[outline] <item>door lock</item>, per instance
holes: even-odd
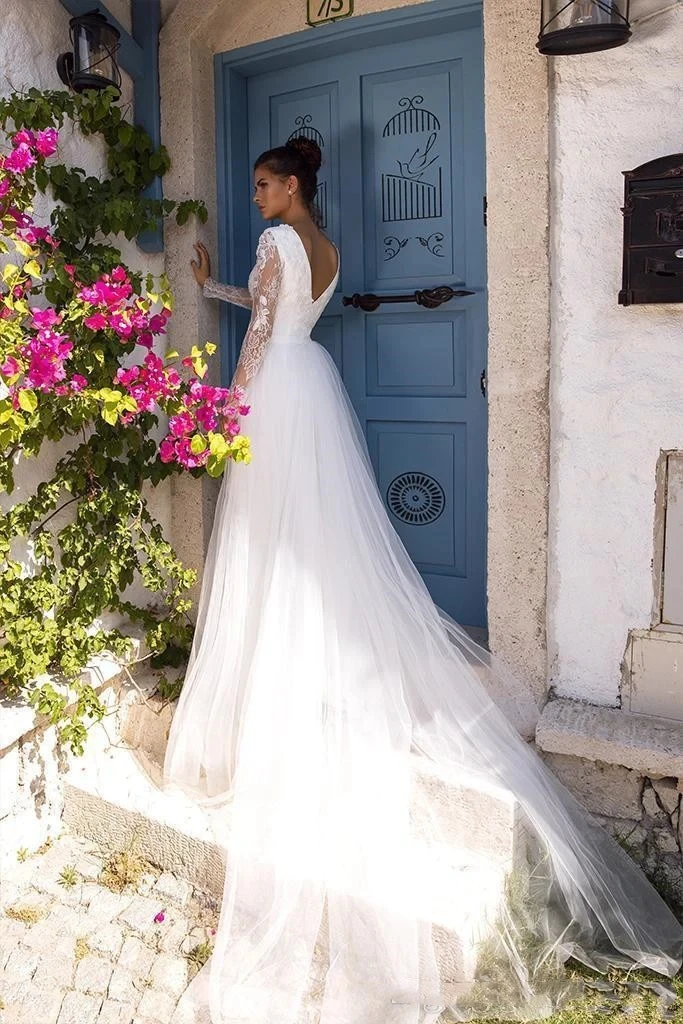
[[[485,397],[487,396],[487,381],[486,368],[484,368],[481,373],[480,378],[480,387],[482,395]]]

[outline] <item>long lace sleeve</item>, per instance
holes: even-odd
[[[262,234],[257,248],[253,290],[252,314],[248,330],[245,336],[232,385],[243,386],[258,372],[264,357],[271,336],[274,316],[282,277],[283,265],[272,231],[268,229]]]
[[[248,289],[220,283],[216,281],[212,278],[208,277],[203,286],[203,295],[207,298],[217,298],[248,309],[252,309],[252,300]]]

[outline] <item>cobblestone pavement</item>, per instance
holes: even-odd
[[[147,864],[135,885],[129,882],[121,892],[103,884],[111,867],[109,856],[84,839],[64,832],[60,838],[3,872],[0,889],[0,1024],[167,1024],[181,994],[210,951],[218,918],[218,902],[173,873],[159,871]],[[75,884],[62,884],[65,878]]]

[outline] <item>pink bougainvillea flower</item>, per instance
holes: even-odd
[[[120,265],[112,269],[110,276],[112,281],[119,282],[128,282],[128,277],[126,269]]]
[[[71,379],[70,384],[72,391],[79,392],[83,390],[87,386],[88,382],[86,378],[78,374],[74,374]]]
[[[36,158],[28,144],[24,143],[20,143],[5,159],[4,164],[4,169],[18,175],[23,174],[32,166],[36,164]]]
[[[153,344],[154,340],[153,334],[148,331],[144,331],[137,337],[137,343],[142,346],[147,348],[151,348]]]
[[[36,150],[41,156],[46,157],[52,155],[56,152],[59,138],[58,132],[54,128],[49,128],[37,133],[34,144]]]
[[[49,328],[61,322],[61,318],[53,308],[43,309],[32,308],[30,312],[33,325],[38,328]]]
[[[54,394],[61,397],[65,396],[69,394],[69,387],[65,384],[59,384],[51,388]]]
[[[35,145],[36,137],[29,129],[22,129],[13,136],[12,141],[15,146],[24,145],[31,146]]]
[[[73,277],[75,273],[75,266],[71,264],[66,264],[65,262],[64,267],[64,271],[71,277]]]
[[[8,357],[2,365],[0,365],[0,373],[5,377],[11,377],[21,373],[21,366],[14,357]]]
[[[133,332],[133,327],[123,315],[116,313],[110,317],[109,325],[120,338],[129,339]]]
[[[181,413],[170,418],[169,423],[169,429],[171,434],[177,437],[182,437],[194,431],[194,422],[192,416],[188,413]]]
[[[108,320],[104,314],[99,312],[87,317],[84,321],[85,325],[92,330],[97,331],[105,329],[108,325]]]
[[[4,176],[0,181],[0,198],[4,198],[8,193],[10,189],[10,180]]]
[[[170,438],[165,438],[161,443],[159,447],[159,456],[161,461],[166,464],[167,464],[175,460],[175,450],[173,442]]]
[[[163,910],[157,914],[154,918],[155,923],[162,923],[165,919],[165,911]]]

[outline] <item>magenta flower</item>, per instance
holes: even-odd
[[[36,159],[29,146],[25,143],[20,143],[5,159],[4,168],[15,174],[23,174],[32,166],[36,164]]]
[[[175,457],[175,450],[173,441],[167,437],[161,443],[159,449],[159,456],[161,461],[167,464],[174,461]]]
[[[23,145],[32,146],[35,144],[36,138],[32,131],[26,129],[22,129],[13,136],[12,141],[15,146]]]
[[[2,178],[0,181],[0,198],[4,198],[10,190],[10,182],[8,178]]]
[[[128,338],[133,334],[133,329],[131,325],[123,315],[116,313],[110,317],[109,324],[112,329],[122,338]]]
[[[79,392],[83,390],[87,386],[88,382],[86,378],[78,374],[74,374],[70,382],[71,387],[72,391]]]
[[[11,377],[21,373],[21,367],[17,360],[12,357],[8,357],[4,363],[0,367],[0,374],[6,377]]]
[[[181,413],[170,418],[169,423],[169,429],[172,435],[179,437],[183,437],[194,430],[194,422],[192,416],[188,413]]]
[[[46,157],[53,155],[57,149],[59,134],[54,128],[49,128],[38,132],[35,138],[35,149],[41,156]]]
[[[97,331],[105,329],[107,327],[108,323],[106,316],[102,313],[95,313],[84,320],[85,325],[92,330]]]
[[[33,325],[38,328],[50,328],[61,322],[61,317],[57,314],[53,308],[43,309],[32,308],[30,312]]]

